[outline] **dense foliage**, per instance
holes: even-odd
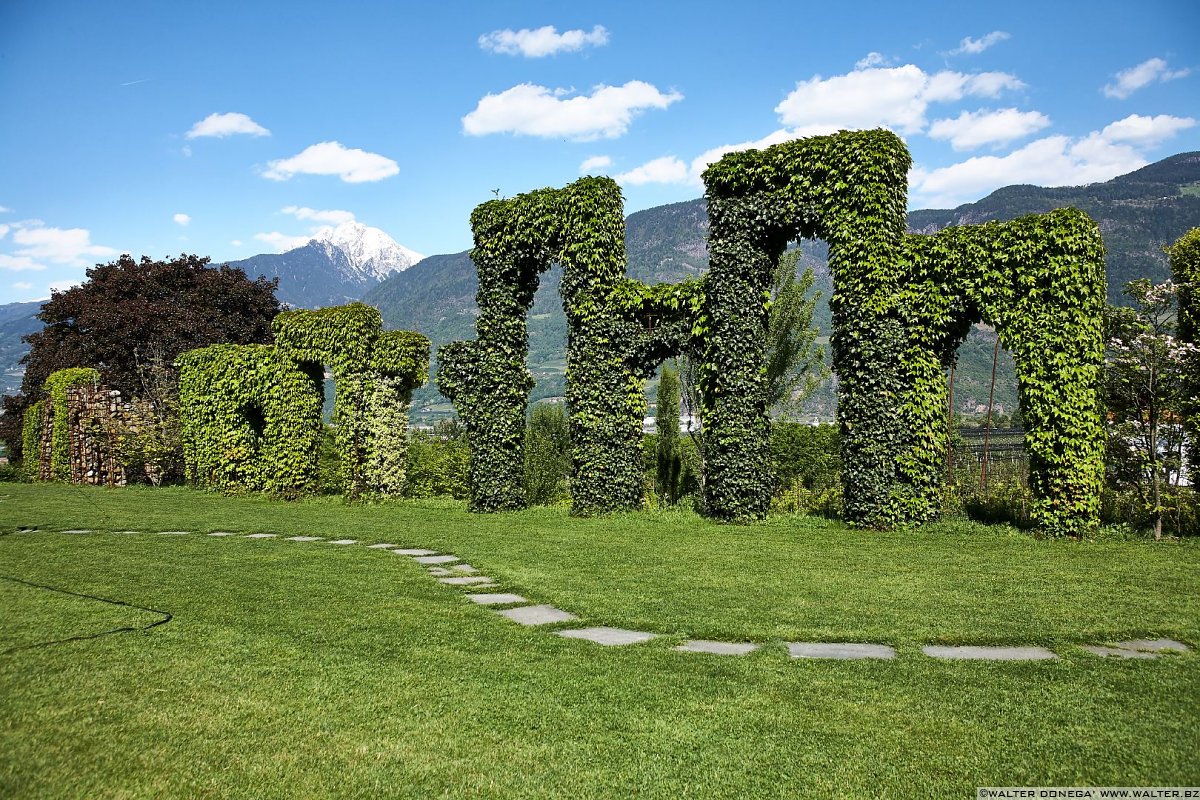
[[[218,343],[270,343],[271,321],[278,311],[274,281],[250,280],[242,270],[209,266],[209,259],[189,254],[159,262],[144,256],[138,262],[126,254],[115,261],[88,269],[86,282],[63,292],[55,291],[37,316],[46,326],[25,338],[32,346],[24,361],[26,368],[20,395],[4,398],[4,414],[0,419],[0,437],[12,446],[20,441],[18,427],[25,408],[38,398],[45,380],[56,370],[73,367],[99,368],[101,382],[121,391],[126,398],[141,395],[140,369],[155,359],[170,365],[185,350]]]
[[[1200,227],[1192,229],[1173,244],[1168,250],[1169,259],[1174,282],[1177,287],[1178,309],[1178,337],[1182,342],[1193,345],[1200,345]],[[1184,397],[1181,407],[1185,426],[1191,443],[1189,467],[1193,487],[1200,483],[1200,358],[1193,355],[1185,364]]]
[[[667,504],[677,504],[681,493],[683,460],[679,432],[680,382],[678,374],[669,364],[663,364],[657,395],[656,416],[655,489],[661,501]]]

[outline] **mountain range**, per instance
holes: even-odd
[[[425,258],[399,244],[381,230],[353,221],[319,230],[307,243],[280,254],[265,254],[230,263],[252,276],[279,277],[278,297],[290,306],[310,308],[361,300],[380,308],[386,327],[422,331],[437,347],[450,341],[474,337],[476,273],[468,251]],[[1125,282],[1142,276],[1158,282],[1169,275],[1163,248],[1200,223],[1200,151],[1176,155],[1112,180],[1085,186],[1051,188],[1023,185],[1003,187],[977,202],[950,209],[919,210],[908,213],[909,231],[927,234],[947,226],[1004,220],[1065,206],[1080,208],[1096,220],[1105,239],[1109,300],[1120,305]],[[627,275],[649,283],[675,282],[707,271],[707,214],[703,198],[648,209],[628,215],[626,226]],[[543,274],[529,317],[529,367],[536,380],[532,400],[560,396],[564,393],[566,324],[557,293],[562,272],[556,267]],[[995,333],[977,325],[959,352],[955,391],[956,409],[969,414],[987,402]],[[20,383],[19,359],[27,348],[18,337],[37,329],[37,303],[0,305],[0,390],[11,394]],[[824,335],[829,335],[828,297],[832,289],[824,243],[803,241],[799,269],[813,268],[816,289],[823,294],[814,319]],[[1017,401],[1012,361],[1002,350],[997,369],[995,406],[1011,412]],[[453,410],[431,384],[414,394],[414,419],[426,421]],[[805,417],[832,419],[834,396],[832,384],[825,385],[810,404]]]

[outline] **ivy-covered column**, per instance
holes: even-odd
[[[1168,251],[1173,280],[1177,286],[1178,310],[1178,335],[1181,341],[1195,345],[1200,343],[1200,228],[1193,228],[1174,243]],[[1189,369],[1186,383],[1188,397],[1182,405],[1185,429],[1188,435],[1189,451],[1189,473],[1193,488],[1200,487],[1200,356],[1193,354],[1189,361]]]

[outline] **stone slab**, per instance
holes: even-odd
[[[745,655],[758,649],[760,645],[752,643],[737,643],[706,640],[689,640],[673,649],[683,652],[705,653],[725,655]]]
[[[118,535],[132,535],[141,534],[143,531],[129,530],[125,530],[121,531],[115,531],[114,533]]]
[[[476,584],[492,583],[492,578],[485,576],[458,576],[454,577],[444,577],[439,579],[439,582],[447,585],[464,586]]]
[[[1146,652],[1115,647],[1083,645],[1081,649],[1102,657],[1116,657],[1128,659],[1143,659],[1150,660],[1158,658],[1158,654],[1153,652]]]
[[[430,564],[445,564],[455,562],[461,560],[456,556],[447,554],[441,555],[420,556],[413,558],[417,563],[429,565]]]
[[[289,541],[305,542],[322,541],[324,537],[309,536],[294,536],[292,537],[287,537],[288,542]]]
[[[527,599],[517,594],[511,593],[475,593],[466,595],[473,602],[480,605],[495,605],[518,604],[529,603]]]
[[[215,531],[206,535],[217,537],[224,537],[237,535],[233,532],[223,531]]]
[[[437,566],[428,567],[428,572],[432,575],[438,577],[455,575],[456,573],[450,569]]]
[[[1171,639],[1162,638],[1153,640],[1145,639],[1138,639],[1114,643],[1115,647],[1133,651],[1147,651],[1156,653],[1165,651],[1180,652],[1187,652],[1191,649],[1181,642]]]
[[[895,649],[886,645],[867,643],[830,643],[788,642],[786,644],[790,657],[796,658],[850,660],[865,659],[895,659]]]
[[[499,610],[495,612],[519,624],[530,626],[543,625],[576,620],[577,616],[549,605],[533,605]]]
[[[605,646],[621,646],[640,643],[656,638],[657,634],[640,631],[600,626],[595,627],[558,631],[558,635],[568,638],[587,640]]]
[[[191,531],[160,531],[158,535],[190,535]]]
[[[334,545],[349,545],[356,544],[358,540],[346,539],[342,539],[338,540],[332,540],[327,543]]]
[[[244,538],[259,539],[272,538],[276,538],[279,534],[265,533],[258,533],[254,534],[249,534]]]
[[[62,531],[62,533],[67,534],[90,534],[94,531],[90,529],[73,529]]]
[[[476,574],[480,571],[470,564],[464,563],[450,565],[450,569],[456,572],[464,574]]]
[[[391,550],[393,553],[406,556],[427,556],[436,554],[437,551],[425,549],[413,548],[403,548]]]
[[[1036,660],[1056,660],[1058,656],[1046,648],[1034,646],[926,646],[921,649],[926,655],[935,658],[949,660],[1025,661]]]
[[[371,549],[386,549],[395,548],[396,545],[388,543],[378,543],[367,546]]]

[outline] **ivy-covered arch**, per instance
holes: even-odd
[[[471,434],[471,509],[481,512],[523,508],[522,477],[526,403],[533,381],[527,370],[527,316],[542,271],[559,262],[564,270],[560,291],[568,324],[567,391],[572,442],[572,513],[588,514],[640,507],[643,487],[640,447],[644,381],[662,359],[679,352],[693,328],[692,318],[703,292],[698,282],[650,287],[625,277],[624,218],[621,191],[612,179],[587,177],[560,189],[544,189],[478,206],[470,217],[475,243],[471,256],[479,273],[477,339],[449,344],[439,351],[438,388],[453,401]],[[654,316],[655,326],[643,324]]]

